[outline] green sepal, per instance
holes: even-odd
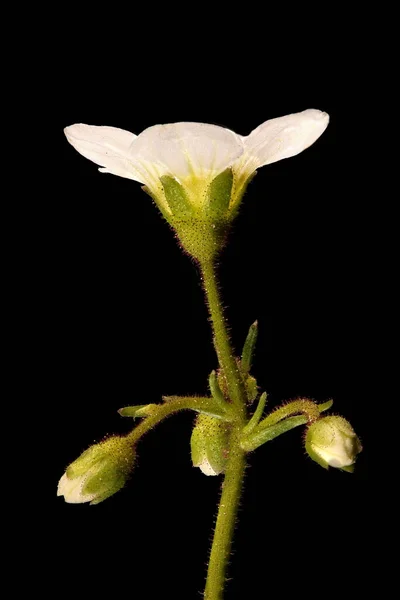
[[[354,464],[349,466],[343,467],[339,470],[341,470],[349,473],[353,473],[355,468],[355,466]]]
[[[228,212],[231,197],[233,182],[233,174],[232,169],[228,168],[217,176],[211,183],[208,188],[206,195],[205,209],[210,216],[219,219],[224,219]]]
[[[232,220],[236,218],[244,195],[250,182],[253,180],[257,173],[257,171],[255,171],[242,183],[235,181],[232,197],[232,201],[230,205],[230,217]]]
[[[86,450],[72,463],[67,467],[66,472],[67,476],[71,479],[82,476],[84,474],[95,464],[98,459],[98,445],[96,444]]]
[[[142,186],[142,190],[150,197],[159,209],[163,217],[169,222],[171,216],[166,209],[165,205],[160,200],[155,193],[154,193],[146,186]],[[160,194],[162,194],[162,190],[160,190]]]
[[[124,486],[130,474],[131,468],[130,462],[127,462],[126,468],[123,463],[112,461],[109,462],[105,461],[99,467],[99,471],[87,479],[82,488],[82,494],[91,494],[95,493],[96,497],[90,502],[91,505],[95,505],[105,500],[116,493],[118,491]]]
[[[310,458],[326,470],[328,470],[329,466],[327,462],[320,457],[314,450],[311,443],[310,444],[310,439],[308,435],[308,430],[305,439],[305,448]]]
[[[181,185],[175,178],[166,175],[161,177],[161,181],[167,202],[173,214],[182,217],[186,217],[192,215],[194,211],[193,207],[184,189]]]
[[[241,369],[244,376],[249,373],[251,369],[254,352],[258,334],[258,321],[256,320],[250,327],[244,344],[242,353],[241,362]]]
[[[121,416],[126,417],[137,418],[142,417],[146,417],[154,413],[157,408],[157,404],[148,404],[146,405],[140,405],[124,407],[119,409],[118,412]]]

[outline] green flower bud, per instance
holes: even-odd
[[[245,381],[245,384],[248,400],[251,404],[257,398],[258,394],[258,388],[256,379],[252,376],[248,375]]]
[[[201,413],[197,418],[191,437],[191,454],[193,466],[198,467],[206,475],[217,475],[224,472],[227,459],[227,453],[229,445],[229,425],[225,422]]]
[[[250,404],[257,398],[258,394],[258,387],[257,380],[253,376],[246,372],[242,373],[244,382],[247,395],[247,399]],[[221,369],[219,369],[217,376],[217,381],[222,394],[226,397],[229,395],[226,380]],[[241,364],[238,360],[238,368],[241,369]]]
[[[83,503],[88,502],[92,505],[97,504],[115,493],[124,486],[133,468],[135,457],[134,447],[127,437],[114,436],[88,448],[80,457],[70,464],[65,473],[59,481],[57,495],[64,496],[65,501],[69,503]]]
[[[353,429],[348,421],[342,417],[338,416],[327,416],[316,421],[310,425],[306,433],[305,444],[306,449],[310,457],[327,470],[329,466],[349,471],[351,471],[357,455],[362,449],[361,443]]]

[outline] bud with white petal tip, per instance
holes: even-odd
[[[64,496],[65,501],[69,503],[81,503],[90,502],[91,505],[98,504],[118,491],[124,486],[133,468],[135,459],[134,447],[127,437],[114,436],[88,448],[80,457],[70,464],[65,473],[59,481],[57,495]]]
[[[201,413],[197,418],[191,437],[191,454],[193,466],[198,467],[204,474],[209,476],[218,475],[224,472],[226,465],[229,443],[229,425],[223,421]]]
[[[305,439],[305,447],[310,457],[324,468],[333,467],[352,472],[357,455],[363,449],[359,439],[348,421],[342,417],[338,416],[327,416],[316,421],[310,425],[307,431]]]

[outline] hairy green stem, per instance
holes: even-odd
[[[315,421],[319,417],[321,413],[331,408],[334,401],[330,400],[322,404],[316,404],[305,399],[290,403],[276,410],[272,413],[263,421],[257,425],[252,426],[252,419],[242,431],[241,444],[242,449],[249,453],[258,447],[292,429],[301,425]],[[304,413],[299,416],[289,416],[293,413]],[[267,426],[264,425],[267,421]],[[256,412],[260,409],[258,407]]]
[[[309,422],[311,422],[319,418],[320,411],[316,403],[307,399],[298,399],[282,406],[271,413],[262,421],[258,424],[258,429],[266,428],[277,423],[287,417],[299,413],[304,414]]]
[[[214,263],[210,261],[201,263],[204,287],[212,323],[214,338],[214,342],[220,367],[225,379],[233,412],[237,415],[233,420],[229,446],[229,451],[213,540],[208,568],[207,578],[204,598],[208,600],[222,600],[225,581],[225,574],[230,552],[242,487],[246,463],[244,450],[240,447],[241,432],[245,424],[246,416],[246,394],[242,377],[230,343],[225,319],[219,293]]]
[[[211,552],[210,557],[204,599],[209,600],[222,600],[225,581],[225,573],[230,553],[235,524],[241,493],[246,463],[245,454],[239,445],[241,427],[237,426],[232,432],[230,452],[225,473]]]
[[[220,366],[222,370],[227,386],[230,400],[235,404],[243,417],[245,412],[245,390],[241,374],[230,343],[222,305],[219,294],[216,272],[214,262],[210,261],[201,262],[201,268],[204,286],[214,334],[214,342]]]
[[[200,397],[170,397],[167,402],[163,404],[155,405],[153,413],[147,417],[126,436],[134,443],[137,443],[141,437],[147,433],[156,425],[168,416],[182,410],[191,410],[208,411],[212,412],[215,408],[215,404],[212,399]]]

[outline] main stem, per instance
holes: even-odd
[[[237,427],[232,433],[230,453],[225,473],[212,546],[209,561],[205,591],[204,600],[222,600],[225,582],[225,573],[230,554],[236,518],[238,510],[246,463],[245,454],[239,446],[239,436],[241,428]]]
[[[243,381],[232,349],[228,334],[218,287],[214,263],[210,261],[201,264],[204,286],[213,328],[215,346],[220,366],[226,381],[229,397],[236,410],[236,418],[233,423],[230,439],[229,452],[218,512],[208,569],[204,599],[209,600],[222,600],[225,581],[225,573],[231,549],[232,541],[246,465],[245,454],[240,446],[240,434],[245,424],[246,412],[246,399]]]

